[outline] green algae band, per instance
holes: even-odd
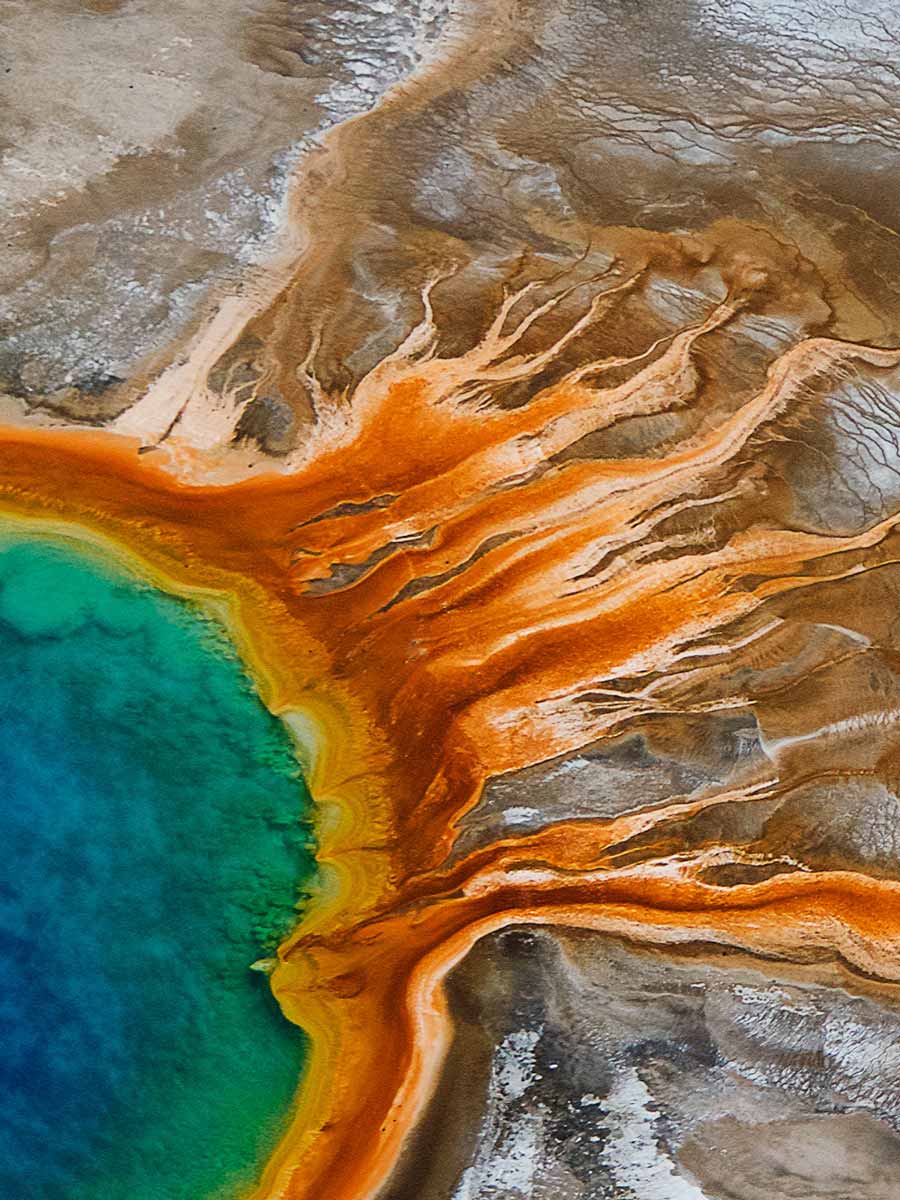
[[[0,542],[0,833],[4,861],[0,889],[0,1054],[5,1112],[0,1131],[0,1195],[24,1200],[220,1200],[243,1195],[253,1184],[286,1119],[303,1064],[304,1036],[281,1016],[263,976],[249,965],[270,952],[295,920],[297,895],[312,869],[304,818],[308,802],[285,729],[264,707],[217,627],[184,604],[98,563],[71,544],[9,538]]]

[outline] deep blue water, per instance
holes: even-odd
[[[308,803],[284,727],[265,710],[218,630],[188,607],[59,544],[15,540],[0,544],[0,1087],[0,1200],[193,1200],[240,1195],[254,1181],[283,1125],[303,1064],[304,1036],[280,1016],[263,975],[248,969],[291,927],[301,886],[312,866],[303,819]]]

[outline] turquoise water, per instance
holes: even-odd
[[[252,1183],[282,1129],[302,1067],[304,1036],[281,1017],[263,974],[248,969],[292,926],[301,885],[313,869],[303,817],[309,805],[284,727],[265,710],[219,630],[197,612],[60,543],[0,541],[0,1069],[0,1196],[5,1200],[199,1200],[237,1196]]]

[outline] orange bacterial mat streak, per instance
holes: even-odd
[[[291,469],[222,486],[187,484],[173,471],[168,449],[139,454],[138,442],[113,434],[5,428],[0,433],[0,503],[9,514],[65,524],[137,558],[162,585],[216,607],[229,623],[265,701],[295,729],[317,810],[320,891],[279,954],[271,985],[285,1012],[311,1035],[311,1056],[289,1131],[267,1168],[256,1200],[359,1200],[377,1193],[433,1089],[450,1033],[440,981],[478,937],[512,922],[549,922],[603,929],[654,942],[713,941],[776,956],[816,951],[839,955],[856,970],[893,980],[900,932],[900,890],[851,875],[791,876],[727,890],[702,885],[689,858],[609,870],[604,853],[637,831],[651,839],[656,821],[688,810],[682,800],[612,822],[567,822],[518,838],[509,836],[450,861],[458,825],[492,776],[532,766],[624,728],[634,717],[678,707],[666,676],[691,648],[714,636],[720,654],[740,638],[734,623],[750,618],[774,596],[858,569],[895,527],[893,516],[845,538],[755,527],[702,539],[674,521],[691,510],[713,510],[742,493],[747,442],[786,410],[811,381],[858,363],[875,370],[900,363],[900,353],[815,338],[784,353],[754,396],[658,456],[551,463],[551,456],[619,420],[699,402],[701,380],[691,358],[699,341],[723,329],[743,305],[735,299],[647,355],[614,363],[626,382],[600,386],[608,360],[589,360],[518,407],[503,408],[505,386],[539,376],[585,335],[619,293],[611,289],[545,351],[523,353],[520,339],[556,305],[552,300],[512,319],[527,292],[511,297],[480,343],[463,356],[440,359],[427,294],[423,321],[396,352],[361,380],[348,404],[319,397],[319,422]]]

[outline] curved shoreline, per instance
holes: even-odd
[[[247,575],[236,575],[205,561],[199,570],[173,555],[169,544],[161,554],[157,539],[147,538],[143,527],[123,522],[112,528],[107,515],[79,505],[71,493],[62,499],[63,488],[11,498],[4,471],[0,485],[0,519],[16,531],[77,543],[80,549],[129,572],[160,590],[201,607],[223,626],[256,685],[263,704],[285,724],[293,740],[313,804],[312,821],[315,832],[317,873],[308,886],[313,895],[292,937],[332,928],[340,919],[347,896],[368,897],[362,907],[373,909],[386,872],[378,854],[355,846],[371,841],[371,795],[360,795],[358,760],[349,746],[347,713],[332,696],[310,691],[305,697],[274,647],[278,639],[270,623],[277,602]],[[286,1002],[277,983],[280,966],[271,978],[274,993],[287,1017],[309,1034],[311,1049],[300,1085],[301,1092],[283,1146],[294,1145],[297,1126],[312,1127],[326,1122],[333,1097],[329,1084],[340,1056],[339,1044],[322,1053],[334,1030],[331,1013],[319,1023],[312,1009]],[[77,462],[82,444],[95,464],[98,439],[120,450],[130,443],[114,435],[75,434],[0,428],[0,447],[34,445],[51,459],[53,443],[60,443],[69,459]],[[303,646],[307,654],[316,656],[318,649],[310,640]],[[266,1170],[261,1188],[252,1195],[268,1195]],[[160,480],[174,489],[174,479],[159,471]],[[273,1161],[284,1151],[276,1149]]]

